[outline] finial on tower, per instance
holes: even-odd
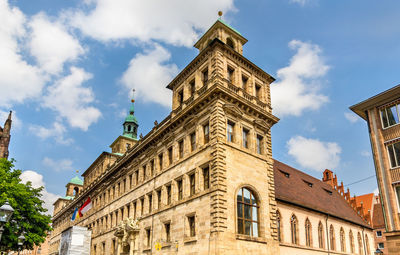
[[[135,101],[135,96],[134,98],[135,93],[135,89],[133,87],[132,92],[132,97],[131,102],[134,103]]]
[[[222,11],[218,11],[218,16],[221,18],[223,14],[223,12]]]

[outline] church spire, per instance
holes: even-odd
[[[123,124],[123,136],[135,139],[137,139],[137,136],[138,122],[135,116],[134,115],[134,102],[135,102],[134,98],[134,94],[135,90],[133,88],[133,95],[131,101],[131,105],[129,111],[129,113],[125,119],[125,120]]]

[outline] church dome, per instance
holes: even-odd
[[[77,176],[76,176],[70,180],[69,183],[79,185],[83,185],[83,180],[81,179]]]

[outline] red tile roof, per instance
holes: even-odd
[[[385,224],[383,214],[382,207],[380,203],[376,203],[378,204],[374,204],[373,213],[372,221],[372,225],[374,229],[383,228],[385,227]]]
[[[276,199],[282,201],[304,207],[342,219],[366,227],[371,228],[353,209],[341,195],[329,185],[296,169],[274,159],[275,194]]]
[[[372,193],[369,194],[361,195],[360,196],[356,196],[356,203],[357,207],[360,207],[361,205],[361,201],[363,204],[363,208],[364,214],[367,214],[369,209],[370,210],[372,215],[373,206],[374,194]],[[351,199],[353,199],[352,197]]]

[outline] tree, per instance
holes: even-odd
[[[51,216],[45,214],[47,209],[43,208],[44,203],[41,199],[43,187],[37,188],[33,188],[30,181],[25,184],[20,181],[21,170],[14,169],[14,160],[9,161],[3,158],[0,158],[0,205],[4,204],[7,199],[10,204],[15,210],[11,219],[4,227],[4,231],[0,243],[0,250],[4,250],[6,251],[18,249],[17,240],[19,235],[24,231],[26,239],[24,244],[23,249],[32,249],[35,244],[38,245],[44,242],[47,234],[51,229],[50,225],[51,221]]]

